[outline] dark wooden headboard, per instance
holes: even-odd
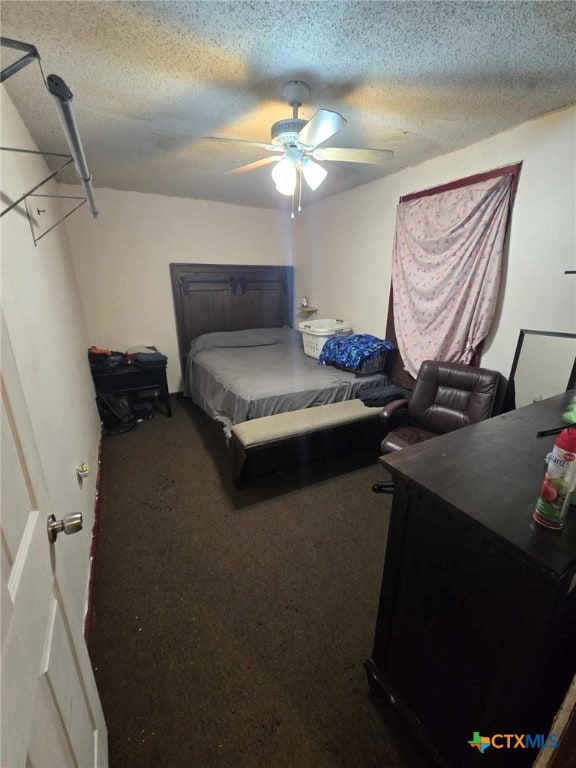
[[[180,357],[183,373],[185,360],[192,340],[202,334],[215,331],[230,331],[257,328],[279,327],[292,324],[294,308],[293,299],[293,268],[288,266],[224,265],[170,263],[171,278]]]

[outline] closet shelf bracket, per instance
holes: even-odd
[[[54,171],[44,178],[37,184],[13,202],[0,213],[0,218],[24,201],[27,216],[35,246],[41,238],[74,212],[88,200],[84,197],[62,195],[38,194],[33,194],[73,161],[73,156],[56,153],[50,153],[33,150],[14,148],[0,147],[1,151],[26,153],[27,154],[64,158],[64,162]],[[32,197],[54,198],[61,199],[73,199],[82,201],[75,208],[67,213],[62,217],[47,230],[38,235],[34,232],[34,226],[35,218],[27,200]]]
[[[83,205],[87,202],[86,198],[75,196],[58,195],[42,194],[44,195],[29,194],[25,201],[26,210],[32,236],[35,246],[37,245],[38,241],[55,228],[60,223],[70,216]],[[37,236],[34,230],[34,216],[33,211],[30,210],[29,199],[32,198],[52,198],[76,200],[80,200],[80,202],[72,209],[46,230],[38,235]],[[38,209],[37,210],[38,215],[43,212]]]
[[[45,78],[39,53],[34,45],[0,36],[0,45],[19,51],[24,55],[0,72],[0,82],[3,82],[34,61],[38,62],[43,81],[55,104],[64,135],[71,154],[62,154],[6,147],[0,147],[1,151],[19,152],[63,159],[59,167],[15,201],[9,200],[9,205],[0,213],[0,217],[24,201],[35,245],[41,238],[82,205],[88,202],[88,207],[94,219],[98,216],[92,184],[92,177],[89,170],[76,123],[72,104],[73,94],[64,81],[56,75],[52,74]],[[33,220],[27,198],[40,196],[64,199],[75,199],[83,201],[38,237],[34,234]],[[73,197],[62,195],[33,195],[35,191],[54,177],[70,163],[74,163],[76,174],[84,189],[85,197]]]
[[[62,170],[74,160],[71,155],[58,154],[25,149],[2,147],[0,147],[0,151],[13,152],[18,152],[46,156],[65,158],[66,159],[56,170],[52,172],[41,181],[20,197],[15,201],[11,202],[9,206],[0,213],[0,217],[3,216],[23,201],[30,195],[58,174]]]

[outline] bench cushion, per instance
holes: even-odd
[[[356,399],[263,417],[236,425],[232,429],[231,446],[236,477],[236,483],[239,487],[245,478],[251,475],[274,470],[284,465],[306,462],[347,450],[373,449],[377,452],[381,434],[380,418],[381,408],[365,406],[360,399]]]
[[[353,399],[309,408],[272,415],[241,423],[232,427],[232,432],[244,448],[274,442],[281,439],[310,433],[348,423],[379,417],[381,409],[365,406],[361,400]]]

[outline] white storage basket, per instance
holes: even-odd
[[[303,344],[305,354],[318,359],[321,351],[326,341],[336,335],[348,334],[352,333],[352,329],[351,325],[341,320],[331,319],[320,319],[312,321],[299,322],[299,330],[302,334]]]

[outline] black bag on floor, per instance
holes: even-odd
[[[136,421],[129,397],[125,395],[106,395],[102,394],[97,396],[96,400],[99,413],[104,427],[104,431],[106,435],[115,435],[132,430],[136,425]]]

